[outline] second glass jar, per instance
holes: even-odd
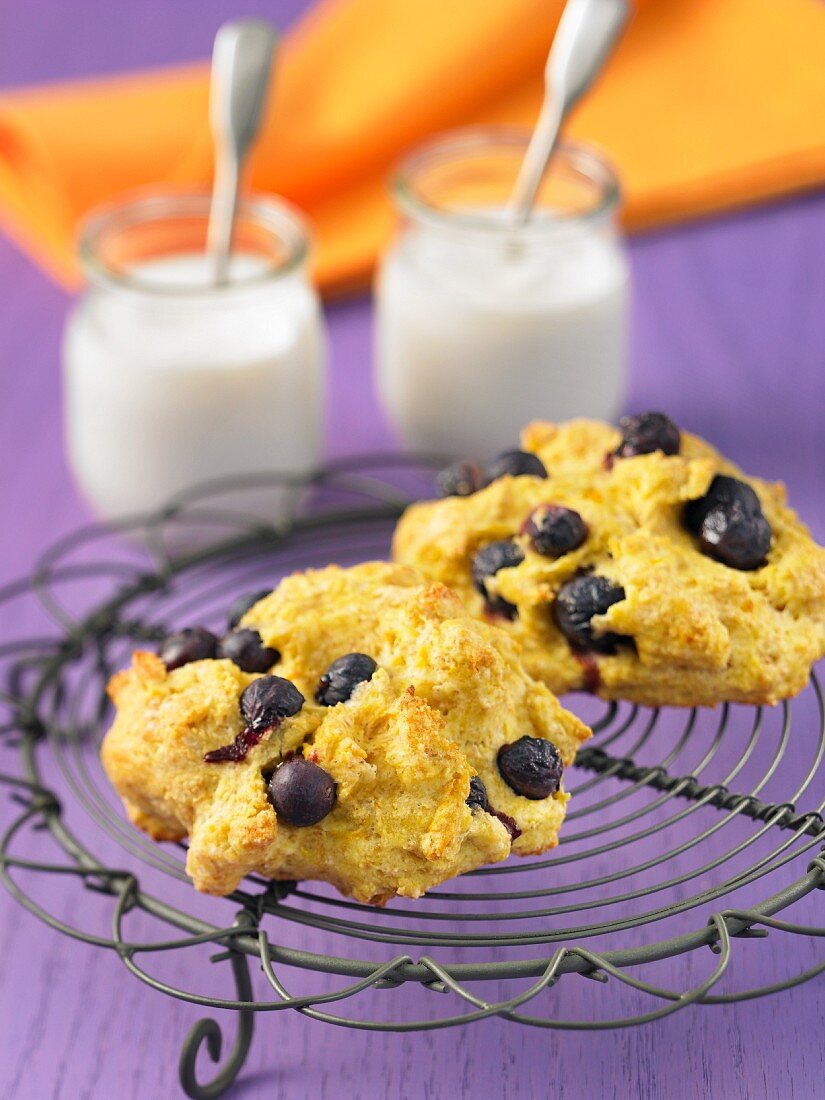
[[[584,147],[564,144],[555,154],[530,220],[521,226],[510,218],[505,208],[530,136],[525,130],[483,128],[460,131],[436,139],[403,163],[393,183],[394,199],[402,218],[400,229],[383,258],[377,277],[376,381],[388,415],[403,443],[414,449],[481,456],[517,444],[519,429],[534,418],[560,420],[578,416],[613,418],[623,397],[630,270],[614,219],[620,191],[614,173],[598,154]]]

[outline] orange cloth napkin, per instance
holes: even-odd
[[[541,98],[543,65],[562,4],[556,0],[324,0],[289,33],[279,53],[274,100],[250,173],[250,187],[282,194],[306,210],[316,226],[316,275],[326,293],[363,286],[393,223],[385,186],[390,165],[408,148],[435,131],[480,121],[532,124]],[[601,144],[620,170],[626,191],[625,222],[629,229],[651,227],[825,182],[825,2],[812,0],[646,0],[639,9],[599,84],[571,118],[569,133]],[[152,184],[207,184],[212,174],[207,123],[207,68],[206,64],[0,95],[0,220],[11,235],[67,287],[80,282],[73,254],[77,221],[90,208],[120,191]]]

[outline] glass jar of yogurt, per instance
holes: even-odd
[[[402,218],[400,229],[383,258],[377,277],[376,369],[378,386],[389,418],[405,445],[417,449],[482,456],[517,444],[519,429],[533,418],[559,420],[575,416],[614,417],[623,397],[630,270],[615,219],[620,190],[614,172],[596,152],[579,145],[563,144],[554,156],[530,220],[522,226],[508,218],[506,205],[529,140],[529,132],[504,128],[471,128],[437,138],[403,162],[393,182],[394,199]]]
[[[229,281],[216,286],[205,249],[210,199],[206,194],[166,194],[128,199],[97,213],[85,226],[79,252],[90,287],[70,315],[64,337],[64,375],[67,448],[78,484],[104,517],[154,509],[194,483],[250,473],[278,471],[299,474],[316,466],[322,454],[326,345],[318,299],[307,276],[308,233],[297,212],[274,198],[256,198],[239,204]],[[243,508],[267,519],[277,519],[276,490],[261,490],[254,499],[243,497]]]

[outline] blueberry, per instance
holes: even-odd
[[[316,702],[324,706],[330,706],[347,701],[359,683],[370,681],[377,668],[376,662],[368,655],[361,653],[349,653],[333,661],[320,679],[315,695]]]
[[[622,441],[614,454],[618,457],[631,457],[661,451],[666,455],[674,455],[679,453],[680,445],[680,432],[671,419],[664,414],[657,412],[648,412],[636,416],[622,418],[620,424],[622,431]]]
[[[242,671],[249,673],[260,673],[268,671],[280,658],[280,654],[276,649],[265,646],[257,630],[246,628],[241,628],[233,631],[221,640],[218,650],[219,657],[231,659]]]
[[[588,536],[588,527],[579,513],[563,506],[550,504],[540,506],[533,511],[522,527],[522,533],[528,536],[533,548],[537,553],[548,556],[557,557],[579,548]]]
[[[314,762],[301,757],[294,757],[283,762],[271,776],[268,786],[268,797],[278,816],[287,824],[298,827],[311,826],[321,821],[333,810],[337,797],[336,784],[331,775]]]
[[[228,614],[228,625],[230,629],[234,629],[245,615],[254,605],[272,593],[270,589],[263,589],[252,593],[238,597],[230,606]]]
[[[547,470],[536,454],[520,450],[510,450],[500,454],[487,465],[486,474],[488,482],[504,476],[532,476],[540,478],[548,478]]]
[[[521,831],[513,818],[505,813],[495,810],[489,803],[486,788],[479,776],[473,776],[470,781],[470,789],[466,804],[472,809],[478,808],[495,817],[504,825],[508,832],[512,842],[521,835]]]
[[[233,742],[207,752],[202,756],[205,762],[213,764],[230,762],[235,763],[244,760],[249,750],[260,742],[268,731],[278,726],[283,719],[297,714],[303,705],[304,697],[290,681],[278,676],[262,676],[247,686],[240,698],[240,709],[247,726],[235,737]]]
[[[547,739],[523,736],[519,740],[501,747],[497,759],[499,771],[505,782],[518,794],[533,800],[543,799],[559,790],[563,768],[561,758],[554,744]]]
[[[160,651],[160,656],[169,672],[189,663],[200,660],[214,658],[217,650],[218,640],[211,632],[201,627],[194,627],[185,629],[168,637],[164,642]]]
[[[469,793],[466,803],[471,809],[477,807],[485,811],[489,812],[489,805],[486,787],[478,775],[471,777]]]
[[[291,681],[276,675],[261,676],[246,687],[240,698],[240,708],[242,714],[250,729],[259,730],[270,728],[285,718],[293,716],[299,712],[304,702],[304,697]]]
[[[440,471],[436,476],[436,486],[439,497],[461,496],[469,496],[484,486],[485,482],[484,472],[478,464],[470,461],[460,461]]]
[[[746,512],[761,513],[761,504],[757,495],[750,485],[736,478],[726,475],[717,475],[713,479],[705,496],[688,502],[685,506],[683,514],[684,524],[692,534],[699,536],[703,522],[707,513],[714,508],[719,507],[727,508],[738,502]]]
[[[727,475],[715,475],[705,495],[686,504],[683,513],[684,524],[691,533],[698,536],[706,514],[715,507],[729,507],[736,503],[740,503],[745,510],[751,512],[761,512],[761,506],[758,496],[749,484]]]
[[[578,574],[562,585],[553,604],[553,618],[560,631],[574,647],[610,654],[614,652],[617,644],[624,639],[621,635],[609,632],[597,636],[593,634],[592,617],[606,613],[609,607],[625,598],[625,590],[604,577],[590,574]]]
[[[512,540],[503,540],[491,543],[477,551],[473,557],[471,568],[474,587],[485,598],[488,609],[512,619],[518,614],[515,605],[497,595],[488,593],[487,580],[501,569],[517,566],[524,560],[524,554],[520,547]]]
[[[687,529],[699,539],[701,549],[710,556],[728,566],[742,570],[753,570],[763,565],[771,543],[772,530],[762,511],[761,504],[755,491],[743,481],[726,475],[716,475],[705,496],[686,504],[682,518]]]
[[[772,534],[770,524],[761,512],[756,513],[747,511],[740,502],[727,507],[718,506],[708,511],[702,524],[699,539],[700,545],[704,552],[727,566],[741,570],[753,570],[763,565],[771,544]]]

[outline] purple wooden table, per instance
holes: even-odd
[[[631,408],[664,407],[683,425],[722,443],[733,458],[755,473],[785,479],[793,501],[820,539],[825,538],[823,401],[825,386],[825,197],[814,197],[636,241],[631,245],[636,293]],[[816,980],[787,995],[728,1007],[686,1010],[652,1027],[590,1035],[536,1031],[495,1020],[464,1029],[421,1035],[377,1035],[332,1029],[291,1014],[260,1019],[244,1077],[232,1094],[244,1098],[487,1097],[789,1098],[810,1100],[823,1095],[825,983]],[[182,1036],[201,1012],[163,997],[127,977],[117,959],[51,933],[0,891],[0,1094],[7,1099],[176,1096],[176,1064]],[[66,469],[61,443],[59,341],[66,299],[4,241],[0,241],[0,468],[0,514],[3,518],[0,582],[25,573],[38,549],[88,516]],[[206,55],[217,23],[239,10],[232,0],[141,0],[140,4],[47,0],[27,6],[1,0],[0,80],[7,85]],[[361,301],[335,307],[329,313],[333,358],[328,439],[330,455],[388,447],[392,442],[370,386],[370,304]],[[303,5],[299,0],[247,0],[242,9],[289,21]],[[775,956],[770,942],[749,958],[746,982],[772,981]],[[821,947],[799,945],[800,968],[821,958]],[[14,633],[14,620],[0,625],[4,637]]]

